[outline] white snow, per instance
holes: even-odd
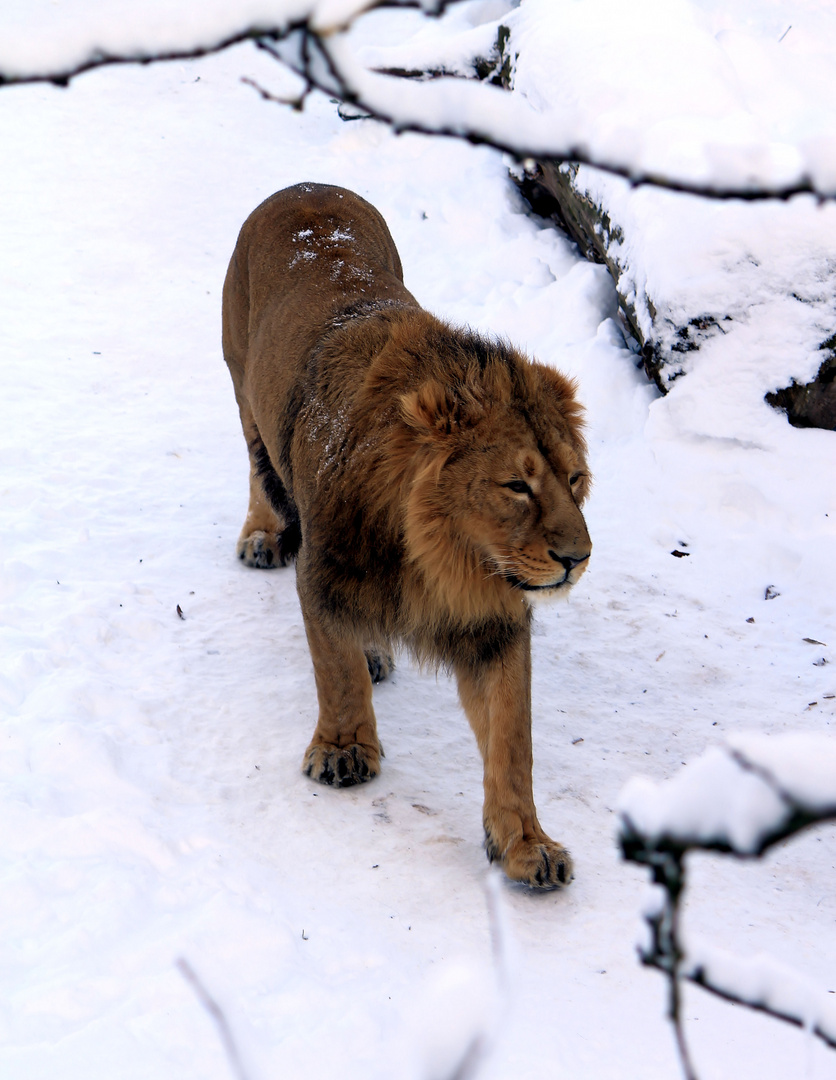
[[[375,122],[341,123],[331,103],[314,95],[301,115],[260,100],[240,75],[283,93],[292,82],[256,50],[244,46],[205,62],[92,72],[64,91],[45,86],[0,89],[1,371],[0,453],[2,644],[0,1075],[38,1079],[231,1077],[217,1028],[176,964],[183,956],[226,1014],[250,1077],[414,1077],[452,1060],[485,1030],[493,1037],[480,1075],[667,1080],[678,1072],[660,977],[635,961],[646,873],[620,862],[615,843],[617,793],[634,773],[662,782],[736,732],[832,734],[836,709],[833,642],[836,439],[831,432],[793,430],[763,402],[756,356],[779,368],[754,318],[735,337],[741,372],[717,394],[717,358],[695,367],[663,400],[636,369],[617,327],[615,293],[604,269],[579,260],[570,242],[526,216],[497,153],[448,141],[393,135]],[[578,877],[565,892],[537,897],[503,883],[499,890],[515,975],[498,1021],[481,830],[481,768],[448,679],[421,674],[405,659],[374,695],[386,756],[382,776],[359,790],[314,788],[298,769],[315,719],[314,685],[291,570],[247,571],[233,553],[246,504],[247,456],[220,347],[220,285],[242,220],[267,194],[301,180],[342,183],[369,199],[388,220],[404,263],[407,288],[438,315],[502,334],[578,378],[588,411],[594,489],[587,516],[596,549],[569,604],[539,612],[534,641],[535,787],[542,824],[573,851]],[[819,829],[749,865],[708,855],[694,861],[685,922],[728,952],[767,953],[835,990],[834,830]],[[686,996],[686,1023],[701,1075],[778,1077],[836,1078],[836,1056],[791,1029],[692,992]],[[778,344],[815,341],[807,305],[787,301]],[[806,95],[812,133],[832,103]],[[81,9],[59,4],[48,10],[67,28]],[[782,230],[764,207],[764,230]]]

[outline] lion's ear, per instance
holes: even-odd
[[[536,379],[536,384],[530,384],[540,414],[558,428],[566,425],[570,436],[585,453],[586,446],[584,435],[584,409],[577,398],[577,382],[554,369],[541,364],[533,365],[530,370]]]
[[[462,386],[452,387],[446,386],[435,380],[430,380],[417,389],[401,396],[402,416],[409,427],[426,437],[441,438],[447,437],[474,426],[485,414],[485,406],[469,388]]]
[[[571,423],[577,424],[579,428],[583,426],[582,418],[584,410],[577,399],[578,384],[575,379],[570,378],[553,368],[538,364],[536,368],[541,384],[547,392],[552,403],[556,404],[566,419]]]
[[[438,417],[444,412],[445,388],[438,382],[433,381],[424,384],[418,389],[401,396],[401,405],[403,417],[408,426],[418,431],[424,431],[428,433],[435,430]]]

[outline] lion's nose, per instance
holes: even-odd
[[[578,558],[567,556],[561,556],[549,548],[548,553],[549,557],[563,566],[567,574],[577,566],[585,561],[589,558],[588,554]]]

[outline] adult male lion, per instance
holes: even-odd
[[[572,879],[568,852],[548,837],[537,820],[532,791],[529,597],[569,589],[586,567],[591,545],[580,508],[589,484],[579,407],[571,381],[503,344],[448,326],[422,309],[404,286],[400,259],[384,220],[370,204],[347,189],[301,183],[267,198],[244,223],[227,273],[223,305],[223,342],[250,456],[250,502],[238,545],[238,556],[251,567],[277,566],[295,555],[298,592],[315,672],[320,716],[302,768],[314,779],[344,787],[376,776],[381,755],[372,703],[372,675],[386,674],[386,654],[395,640],[404,643],[420,658],[452,668],[484,761],[484,825],[488,858],[500,862],[508,876],[533,887],[554,888]]]

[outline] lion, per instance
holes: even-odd
[[[399,254],[381,214],[358,194],[333,186],[305,182],[278,192],[258,206],[242,226],[223,291],[223,351],[232,379],[250,460],[249,506],[236,549],[247,566],[271,569],[295,559],[297,588],[314,670],[320,714],[302,766],[311,779],[343,787],[368,781],[379,773],[382,755],[372,703],[372,679],[386,676],[393,647],[400,643],[421,661],[451,670],[484,761],[484,842],[489,860],[500,864],[509,878],[540,890],[562,886],[572,879],[571,855],[539,825],[532,791],[530,600],[569,591],[586,568],[592,548],[581,508],[590,486],[580,404],[573,381],[506,344],[445,323],[422,308],[405,287]]]

